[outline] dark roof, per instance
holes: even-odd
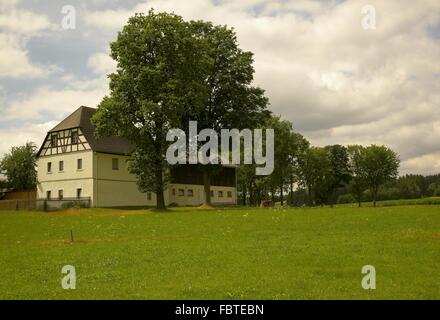
[[[75,111],[62,121],[59,124],[49,131],[49,133],[76,128],[80,128],[90,146],[93,151],[98,152],[116,154],[129,154],[133,149],[128,140],[114,136],[96,138],[94,133],[95,129],[91,122],[91,118],[95,113],[97,109],[84,106],[82,106]]]

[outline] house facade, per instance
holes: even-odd
[[[94,134],[94,128],[90,120],[97,109],[84,107],[79,108],[47,133],[46,137],[38,153],[38,175],[37,198],[52,200],[82,199],[89,198],[92,207],[145,206],[152,206],[156,204],[155,194],[151,192],[142,193],[138,190],[135,176],[129,172],[127,160],[132,149],[128,141],[119,137],[108,137],[96,138]],[[201,205],[204,200],[204,192],[202,180],[202,173],[197,166],[189,165],[184,165],[171,169],[170,182],[164,194],[166,206],[172,204],[182,206]],[[236,167],[222,167],[220,173],[214,177],[211,183],[211,195],[213,204],[229,205],[236,204],[237,199],[236,190]]]

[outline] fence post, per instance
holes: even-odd
[[[19,209],[18,199],[17,201],[16,199],[16,211],[20,210]]]

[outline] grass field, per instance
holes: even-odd
[[[87,209],[48,213],[24,212],[0,212],[0,299],[122,299],[384,299],[440,299],[440,206],[395,206],[391,207],[366,208],[254,209],[247,208],[203,210],[177,208],[164,213],[147,210]],[[361,288],[361,268],[365,265],[374,265],[377,273],[377,290],[367,290]],[[77,274],[77,290],[65,290],[61,289],[62,267],[69,264],[75,266]],[[73,230],[75,242],[70,244],[70,230]]]

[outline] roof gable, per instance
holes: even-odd
[[[46,139],[52,134],[65,130],[76,128],[80,128],[92,150],[96,152],[119,154],[125,155],[130,153],[133,149],[129,141],[123,138],[115,136],[109,136],[97,138],[95,135],[95,129],[91,121],[92,116],[94,115],[97,109],[84,106],[81,106],[52,129],[49,132]]]

